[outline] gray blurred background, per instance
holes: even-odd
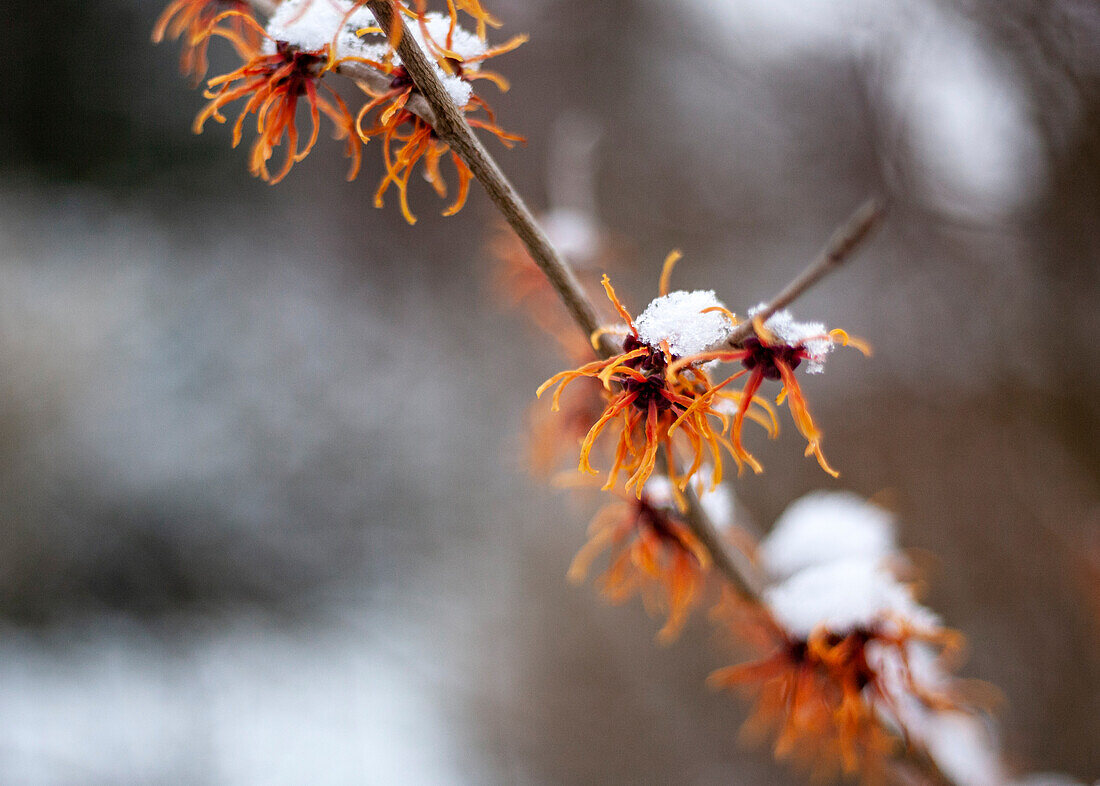
[[[148,42],[159,1],[6,0],[0,97],[0,782],[16,784],[799,783],[764,752],[736,744],[745,704],[703,688],[705,674],[740,657],[717,641],[699,614],[676,645],[662,649],[639,602],[615,609],[563,577],[596,502],[554,491],[526,474],[520,433],[535,386],[563,365],[553,346],[488,295],[485,241],[494,213],[480,191],[450,220],[424,183],[413,188],[417,227],[406,227],[394,202],[374,211],[370,197],[382,170],[380,150],[368,145],[361,180],[346,185],[341,146],[327,139],[275,189],[251,178],[223,127],[188,131],[202,100],[176,72],[177,48]],[[926,601],[969,637],[972,653],[963,673],[1003,688],[1003,744],[1014,766],[1100,778],[1100,6],[1092,0],[485,0],[531,43],[499,62],[515,89],[493,101],[505,126],[531,141],[499,159],[534,205],[545,208],[555,120],[582,110],[600,135],[593,165],[599,221],[632,249],[614,277],[630,308],[645,306],[668,248],[684,248],[677,286],[713,288],[738,311],[768,296],[799,269],[854,206],[872,192],[892,200],[889,222],[853,265],[806,296],[795,311],[870,339],[875,358],[842,351],[806,388],[842,481],[821,474],[785,418],[786,439],[751,444],[770,471],[737,483],[738,499],[763,523],[808,489],[842,487],[888,499],[901,514],[903,544],[932,554]],[[234,65],[220,49],[211,74]]]

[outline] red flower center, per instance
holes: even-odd
[[[781,376],[779,364],[785,365],[792,370],[796,369],[805,355],[805,349],[802,345],[790,346],[785,344],[771,345],[761,342],[758,337],[751,336],[743,341],[743,349],[749,354],[741,360],[742,365],[749,370],[760,369],[763,377],[770,380],[779,380]]]
[[[286,85],[291,95],[303,95],[306,90],[305,85],[307,81],[314,79],[321,69],[326,59],[324,55],[317,53],[302,51],[296,46],[284,41],[276,41],[276,53],[284,59],[285,63],[293,67],[293,71],[276,82],[277,86]]]
[[[630,352],[640,348],[646,348],[648,352],[623,364],[645,375],[645,382],[628,376],[622,383],[623,390],[629,394],[638,394],[632,406],[647,412],[651,402],[655,404],[659,412],[663,412],[672,406],[672,401],[663,393],[668,389],[665,377],[667,362],[663,352],[641,342],[630,334],[624,341],[624,352]]]

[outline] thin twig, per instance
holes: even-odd
[[[753,317],[765,321],[775,313],[789,305],[824,277],[845,263],[860,244],[868,237],[885,213],[883,205],[877,199],[870,199],[864,203],[835,231],[817,257],[770,302]],[[745,320],[736,327],[728,339],[729,345],[738,346],[753,333],[753,320]]]

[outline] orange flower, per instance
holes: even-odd
[[[822,469],[835,478],[840,474],[826,462],[821,447],[822,434],[811,417],[806,400],[794,371],[806,361],[811,373],[820,372],[825,355],[835,344],[852,345],[868,356],[871,349],[866,343],[851,337],[842,329],[827,330],[819,323],[805,324],[794,322],[787,311],[779,311],[763,323],[758,317],[753,319],[754,335],[746,339],[738,349],[708,352],[694,358],[693,363],[703,360],[741,363],[744,368],[715,387],[719,389],[745,374],[749,374],[741,393],[740,404],[730,427],[730,439],[737,457],[759,474],[763,466],[742,446],[741,431],[749,404],[753,402],[765,380],[780,380],[784,384],[775,402],[780,405],[786,400],[797,428],[807,441],[806,455],[814,455]]]
[[[402,213],[411,225],[417,221],[408,204],[408,183],[416,164],[423,159],[425,176],[442,199],[447,195],[447,185],[439,169],[443,157],[449,155],[458,177],[457,197],[442,215],[449,216],[458,213],[465,203],[472,174],[464,162],[436,134],[430,124],[406,106],[417,92],[416,86],[405,68],[388,48],[379,50],[372,65],[391,77],[388,91],[375,92],[361,85],[372,98],[359,112],[356,122],[359,137],[365,142],[381,136],[387,172],[375,194],[375,205],[382,208],[384,195],[392,184],[399,190]],[[500,128],[489,105],[473,92],[470,85],[474,80],[489,80],[505,91],[509,84],[499,75],[481,68],[481,62],[513,50],[526,41],[526,36],[517,36],[502,46],[486,48],[477,38],[455,26],[453,18],[436,14],[425,14],[418,17],[419,27],[413,31],[421,44],[438,65],[443,82],[455,103],[466,113],[469,125],[494,133],[507,147],[525,138],[507,132]],[[374,35],[382,32],[377,28],[363,28],[358,33]],[[365,128],[364,120],[373,113],[377,113],[373,125]],[[469,116],[479,110],[484,116]]]
[[[486,26],[500,27],[501,23],[489,13],[484,10],[479,0],[454,0],[454,5],[474,18],[477,22],[477,35],[484,40],[486,36]]]
[[[797,592],[783,590],[783,600],[765,593],[767,606],[753,606],[728,594],[715,614],[735,636],[772,651],[758,661],[720,669],[711,674],[707,682],[714,688],[742,689],[757,697],[754,711],[741,733],[750,742],[757,743],[774,735],[776,758],[789,758],[818,775],[833,776],[838,770],[872,777],[896,746],[895,730],[911,745],[908,724],[922,713],[961,709],[961,699],[940,666],[961,649],[961,634],[938,626],[934,616],[910,600],[905,589],[883,574],[848,565],[836,565],[790,581],[802,583]],[[796,619],[818,605],[818,598],[836,591],[859,611],[848,618],[838,603],[827,619],[808,627]],[[854,589],[824,587],[819,579],[849,581]],[[881,606],[866,602],[866,596],[881,593]]]
[[[346,140],[346,154],[353,160],[347,179],[353,180],[358,172],[361,156],[359,139],[354,132],[354,121],[343,100],[320,81],[324,74],[343,61],[330,58],[331,46],[327,44],[316,50],[304,50],[287,42],[271,38],[252,18],[238,12],[227,12],[215,19],[242,19],[266,40],[262,48],[246,49],[246,42],[234,33],[215,24],[204,35],[219,35],[233,41],[239,50],[248,51],[248,61],[237,70],[209,81],[208,104],[195,120],[194,131],[200,133],[209,118],[223,124],[227,120],[220,112],[224,106],[242,98],[249,97],[233,128],[233,147],[241,142],[245,119],[251,114],[256,114],[258,135],[251,151],[249,168],[252,174],[274,184],[283,179],[295,163],[304,159],[314,146],[320,130],[320,113],[324,113],[336,127],[336,138]],[[296,115],[299,100],[304,95],[311,111],[312,131],[306,144],[300,151]],[[285,135],[287,142],[287,152],[283,166],[273,174],[268,170],[268,162]],[[326,90],[329,98],[320,93],[319,86]]]
[[[698,604],[710,561],[708,552],[677,516],[671,494],[651,494],[648,487],[646,493],[638,497],[622,494],[622,501],[609,504],[597,514],[589,528],[590,539],[573,560],[567,576],[573,583],[584,581],[593,560],[608,547],[611,551],[609,567],[597,581],[600,590],[612,603],[621,603],[640,593],[650,614],[665,614],[665,623],[658,634],[658,641],[670,643],[679,633],[693,608]]]
[[[166,36],[174,40],[184,38],[180,59],[180,69],[183,74],[192,76],[195,87],[208,70],[207,52],[210,39],[209,31],[221,14],[227,10],[238,11],[242,16],[230,18],[227,22],[233,35],[232,40],[241,42],[244,51],[253,51],[259,47],[261,39],[254,25],[248,24],[242,17],[250,18],[250,5],[244,0],[174,0],[163,11],[155,24],[152,36],[153,43],[161,43]]]
[[[643,336],[633,318],[619,300],[606,275],[602,282],[607,295],[628,329],[620,353],[555,375],[538,387],[537,396],[556,385],[551,408],[557,411],[562,393],[571,382],[583,377],[596,378],[602,383],[607,402],[602,414],[589,430],[581,446],[579,470],[598,475],[589,458],[598,437],[611,424],[619,434],[605,490],[613,488],[621,471],[630,472],[625,489],[634,488],[637,498],[655,468],[659,447],[664,446],[669,455],[669,476],[682,491],[706,459],[713,465],[711,488],[717,486],[722,476],[722,445],[741,461],[722,435],[730,418],[714,406],[721,399],[739,402],[749,417],[774,432],[774,416],[765,403],[754,408],[751,400],[741,399],[742,394],[724,392],[712,384],[705,370],[693,360],[704,356],[688,349],[699,341],[683,341],[678,329],[661,313],[666,302],[673,303],[679,317],[710,317],[702,332],[712,338],[732,329],[733,322],[710,292],[679,293],[668,294],[668,274],[680,255],[675,251],[666,261],[661,280],[660,295],[639,318],[639,323],[650,328]],[[676,431],[691,460],[688,470],[678,478],[672,447]],[[710,418],[716,418],[721,426],[717,431]],[[683,354],[675,354],[670,339]]]

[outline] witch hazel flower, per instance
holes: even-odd
[[[485,41],[488,27],[500,28],[501,24],[496,18],[486,11],[479,0],[448,0],[448,14],[452,24],[458,26],[458,15],[460,11],[469,15],[477,22],[477,36]],[[405,15],[414,19],[422,18],[427,12],[427,5],[426,0],[414,0],[414,8],[410,8],[409,4],[400,0],[389,0],[389,4],[395,16]],[[390,33],[390,47],[395,49],[401,40],[403,30],[401,26],[395,25]],[[357,4],[362,4],[363,0],[359,0]]]
[[[453,0],[452,7],[469,15],[476,21],[477,29],[477,34],[480,39],[485,40],[487,35],[487,27],[499,28],[502,23],[486,11],[479,0]],[[424,0],[420,0],[421,6]]]
[[[668,474],[682,491],[706,460],[713,465],[711,487],[719,485],[722,475],[721,447],[733,451],[722,435],[730,419],[711,406],[718,395],[702,365],[691,360],[696,353],[725,341],[735,325],[731,315],[711,291],[669,293],[669,275],[680,254],[675,251],[666,259],[659,287],[659,297],[635,320],[622,304],[605,274],[602,283],[608,298],[624,323],[600,329],[592,337],[594,347],[602,335],[622,335],[622,352],[555,375],[538,387],[537,396],[556,386],[551,409],[558,411],[562,394],[571,383],[581,378],[595,378],[602,384],[606,405],[601,415],[590,428],[581,445],[579,469],[590,474],[598,474],[589,461],[597,439],[608,428],[618,434],[605,490],[615,487],[620,472],[630,473],[624,487],[639,498],[656,465],[658,451],[663,445],[669,454]],[[746,412],[767,428],[771,427],[768,410],[746,406]],[[680,476],[676,467],[678,449],[688,458],[686,471]]]
[[[761,305],[749,312],[756,333],[744,341],[742,364],[750,373],[744,388],[744,396],[753,396],[764,380],[780,380],[784,385],[776,401],[780,405],[785,398],[796,426],[807,442],[805,456],[814,455],[822,469],[835,478],[839,475],[827,462],[821,450],[822,434],[813,421],[794,370],[805,361],[807,374],[823,373],[825,358],[835,344],[851,345],[868,356],[871,350],[866,343],[852,338],[842,329],[827,331],[822,323],[799,323],[785,310],[778,311],[763,322],[755,315],[765,307]],[[739,424],[744,420],[739,412],[731,437],[736,449],[740,447],[747,462],[748,454],[741,445]]]
[[[246,62],[234,72],[209,80],[206,97],[211,100],[194,121],[194,132],[201,133],[207,121],[227,122],[221,110],[235,101],[247,99],[233,127],[233,147],[241,143],[245,122],[250,115],[256,116],[257,137],[250,152],[249,167],[252,174],[272,184],[282,181],[294,164],[307,157],[319,137],[321,113],[328,117],[336,127],[335,138],[346,140],[346,154],[352,161],[347,180],[356,178],[362,155],[352,116],[342,98],[321,82],[325,74],[348,60],[360,59],[355,55],[339,55],[337,51],[341,37],[341,26],[374,19],[365,11],[338,5],[331,0],[283,0],[264,30],[253,18],[238,11],[227,11],[216,18],[203,37],[219,36],[228,39]],[[299,101],[304,98],[310,110],[311,134],[301,148],[296,118]],[[244,25],[258,35],[261,44],[257,47],[225,24],[230,21]],[[275,150],[286,139],[286,153],[282,167],[273,172],[267,166]]]
[[[866,773],[878,768],[897,744],[882,722],[883,714],[902,724],[904,716],[898,709],[895,689],[898,669],[909,675],[914,645],[929,647],[945,658],[962,646],[959,633],[943,628],[937,616],[914,600],[910,591],[885,568],[860,560],[846,560],[808,568],[764,591],[764,606],[772,624],[772,653],[761,660],[715,671],[708,680],[713,687],[747,689],[758,696],[752,723],[758,736],[774,734],[777,758],[791,757],[808,767],[827,772]],[[918,688],[916,681],[907,676],[907,694],[937,709],[958,706],[949,692],[938,694]],[[883,670],[883,652],[890,653],[890,670]]]
[[[869,356],[870,346],[839,329],[827,330],[822,323],[802,323],[795,321],[788,310],[779,310],[764,321],[759,315],[767,307],[762,304],[749,311],[754,332],[736,348],[705,353],[705,360],[742,363],[743,369],[717,385],[716,390],[743,376],[747,376],[730,429],[730,440],[737,458],[758,473],[762,471],[762,466],[743,446],[741,434],[748,407],[756,398],[765,380],[781,381],[783,386],[776,400],[777,404],[787,403],[796,426],[807,442],[805,454],[814,456],[823,470],[834,477],[840,475],[827,463],[821,448],[822,434],[813,421],[795,371],[804,364],[807,373],[822,373],[827,355],[835,345],[852,346]]]
[[[423,161],[425,178],[442,199],[447,196],[447,185],[440,171],[441,160],[448,154],[458,176],[457,195],[443,215],[454,215],[464,206],[472,173],[463,161],[436,133],[430,123],[409,108],[409,101],[419,92],[399,56],[375,24],[358,29],[363,49],[360,57],[388,77],[388,88],[380,90],[359,84],[372,98],[360,111],[356,120],[357,133],[364,143],[376,137],[381,139],[387,172],[375,195],[375,207],[382,207],[384,196],[391,185],[398,188],[402,213],[411,225],[417,221],[408,204],[408,183],[417,163]],[[518,35],[501,46],[489,47],[482,38],[457,26],[453,16],[428,13],[420,15],[410,32],[432,60],[437,74],[452,100],[464,113],[470,126],[490,132],[510,148],[514,142],[525,142],[523,137],[505,131],[499,126],[490,105],[473,91],[473,82],[487,80],[504,92],[510,86],[503,76],[481,67],[485,61],[514,50],[528,39]],[[366,125],[367,118],[373,118],[372,125]]]
[[[588,541],[577,554],[570,567],[568,577],[574,584],[583,582],[594,560],[604,551],[610,551],[608,566],[596,582],[603,595],[613,603],[622,603],[640,594],[649,614],[665,616],[665,623],[656,636],[661,643],[669,643],[677,637],[693,608],[699,605],[711,557],[682,519],[677,503],[678,490],[664,477],[656,476],[645,483],[642,493],[636,496],[616,491],[620,499],[601,509],[590,524]]]
[[[937,615],[917,602],[909,586],[900,581],[890,567],[898,561],[892,515],[853,494],[816,492],[799,499],[786,510],[758,550],[761,565],[774,582],[763,591],[761,604],[746,613],[745,604],[726,597],[719,610],[733,632],[771,653],[760,660],[716,671],[709,680],[714,687],[747,689],[758,698],[749,730],[759,738],[774,735],[777,756],[789,756],[820,772],[872,773],[901,743],[921,745],[935,757],[939,730],[966,717],[978,722],[972,708],[989,704],[989,687],[952,678],[949,668],[962,648],[962,635],[943,626]]]

